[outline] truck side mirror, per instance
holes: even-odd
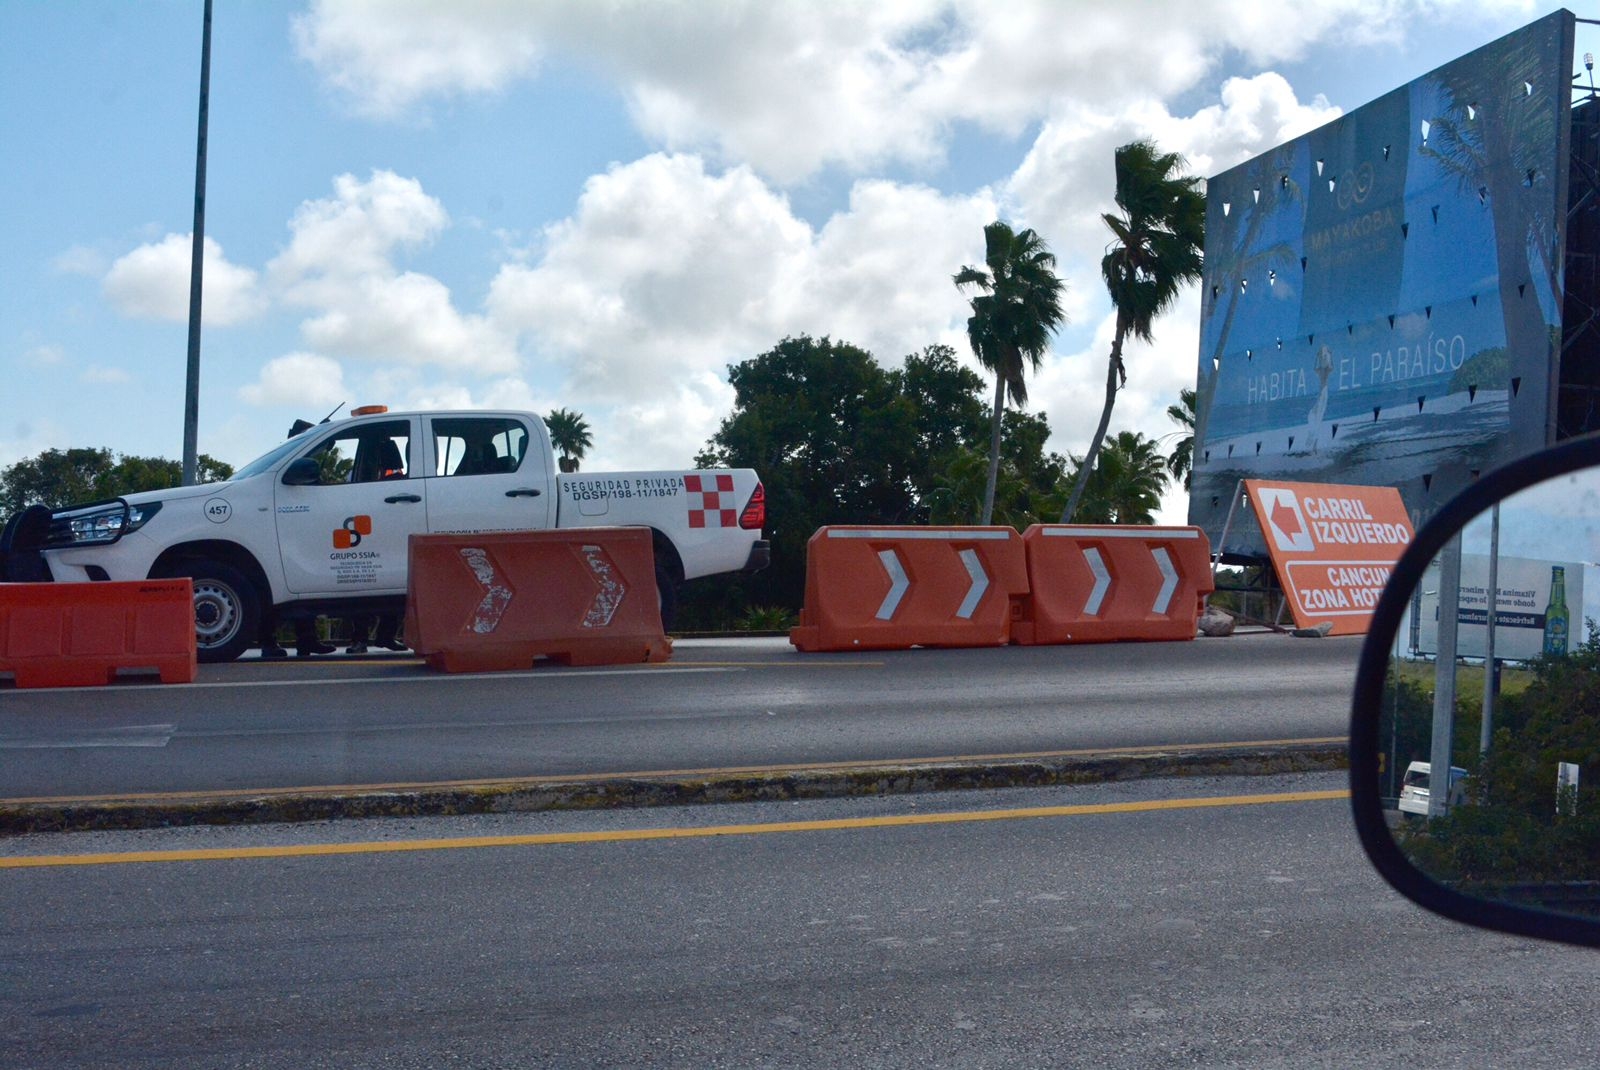
[[[1600,573],[1588,577],[1587,568],[1600,566],[1600,437],[1565,443],[1487,474],[1424,524],[1396,565],[1376,609],[1357,673],[1350,732],[1350,794],[1359,837],[1373,864],[1395,889],[1435,913],[1484,928],[1600,947],[1600,624]]]
[[[291,462],[284,470],[281,482],[288,486],[315,486],[321,483],[321,469],[316,460],[307,456]]]

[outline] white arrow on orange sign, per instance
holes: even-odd
[[[626,587],[617,576],[613,562],[600,545],[585,545],[581,547],[586,563],[593,574],[600,588],[583,622],[584,628],[603,628],[609,625],[626,594]]]
[[[460,555],[472,570],[476,579],[485,591],[467,627],[476,634],[488,634],[494,631],[515,593],[510,584],[499,576],[493,560],[483,548],[468,547],[460,549]]]

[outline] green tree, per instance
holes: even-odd
[[[1196,416],[1196,390],[1180,389],[1180,402],[1167,407],[1166,415],[1182,429],[1166,437],[1176,439],[1171,452],[1167,458],[1167,468],[1174,480],[1180,480],[1185,491],[1191,490]]]
[[[761,574],[685,590],[678,618],[687,627],[721,625],[741,617],[751,605],[798,610],[803,600],[807,540],[820,527],[830,524],[905,524],[927,522],[945,503],[940,494],[953,466],[988,437],[985,383],[946,346],[930,346],[905,358],[900,368],[886,369],[868,353],[847,343],[801,336],[784,340],[771,350],[728,369],[736,404],[694,463],[703,467],[751,467],[763,478],[767,504],[766,536],[773,544],[773,565]],[[1008,413],[1006,445],[1027,478],[1048,480],[1057,457],[1042,452],[1050,431],[1043,419]],[[975,508],[961,517],[968,523],[978,514]]]
[[[1009,225],[998,220],[985,227],[985,268],[964,266],[952,279],[960,291],[972,287],[979,291],[970,300],[971,314],[966,325],[969,343],[980,364],[995,375],[988,473],[980,524],[991,523],[1000,463],[1004,408],[1007,396],[1020,408],[1027,402],[1026,375],[1029,370],[1037,371],[1052,334],[1066,320],[1060,298],[1065,285],[1054,272],[1055,259],[1039,236],[1030,228],[1015,233]]]
[[[113,454],[109,448],[73,448],[65,450],[50,449],[0,470],[0,516],[9,516],[32,504],[42,504],[53,509],[145,491],[178,487],[181,483],[181,462],[163,458]],[[230,479],[234,468],[202,453],[197,464],[197,482],[206,483]]]
[[[1083,493],[1076,515],[1084,523],[1149,525],[1153,523],[1169,478],[1165,459],[1160,452],[1159,443],[1137,432],[1123,431],[1106,440],[1097,464],[1087,478],[1083,478],[1087,461],[1074,455],[1070,458],[1071,477]]]
[[[1150,342],[1154,319],[1171,306],[1183,284],[1198,278],[1202,271],[1204,236],[1204,198],[1198,178],[1182,174],[1183,158],[1175,153],[1163,153],[1148,139],[1121,146],[1115,152],[1116,202],[1121,213],[1102,216],[1114,238],[1100,265],[1116,314],[1114,333],[1108,363],[1105,400],[1101,417],[1060,520],[1071,522],[1085,492],[1086,476],[1093,471],[1104,442],[1118,390],[1127,383],[1122,349],[1128,335]]]
[[[735,393],[735,406],[696,461],[701,467],[748,467],[757,470],[766,491],[767,537],[772,541],[772,566],[745,580],[745,604],[800,607],[803,597],[807,540],[818,527],[829,524],[909,522],[914,511],[918,439],[913,405],[901,394],[898,381],[867,352],[847,343],[804,336],[785,339],[768,352],[729,368],[729,382]],[[692,607],[683,603],[680,616]]]
[[[543,418],[550,433],[552,445],[559,453],[558,464],[561,471],[569,473],[578,471],[582,460],[593,441],[590,427],[581,413],[570,412],[559,407]]]
[[[954,348],[936,344],[905,358],[902,368],[888,372],[891,380],[910,409],[916,452],[909,465],[914,496],[923,508],[914,511],[911,519],[926,520],[926,498],[943,480],[951,462],[968,448],[985,440],[988,422],[983,380],[974,372],[958,362]],[[979,515],[975,510],[965,522],[971,522]]]

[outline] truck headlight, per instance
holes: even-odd
[[[79,545],[115,542],[124,535],[137,530],[149,521],[161,509],[161,503],[157,502],[135,506],[119,502],[101,509],[86,512],[66,518],[66,542],[70,545]]]

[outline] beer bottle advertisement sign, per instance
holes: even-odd
[[[1495,657],[1500,660],[1524,661],[1544,653],[1563,655],[1570,649],[1575,606],[1582,607],[1584,567],[1580,562],[1565,562],[1500,555],[1495,572],[1499,594],[1496,605]],[[1462,554],[1457,647],[1460,657],[1484,657],[1486,652],[1488,554]],[[1412,619],[1402,631],[1402,639],[1415,654],[1437,653],[1439,573],[1437,563],[1427,572],[1412,608]]]

